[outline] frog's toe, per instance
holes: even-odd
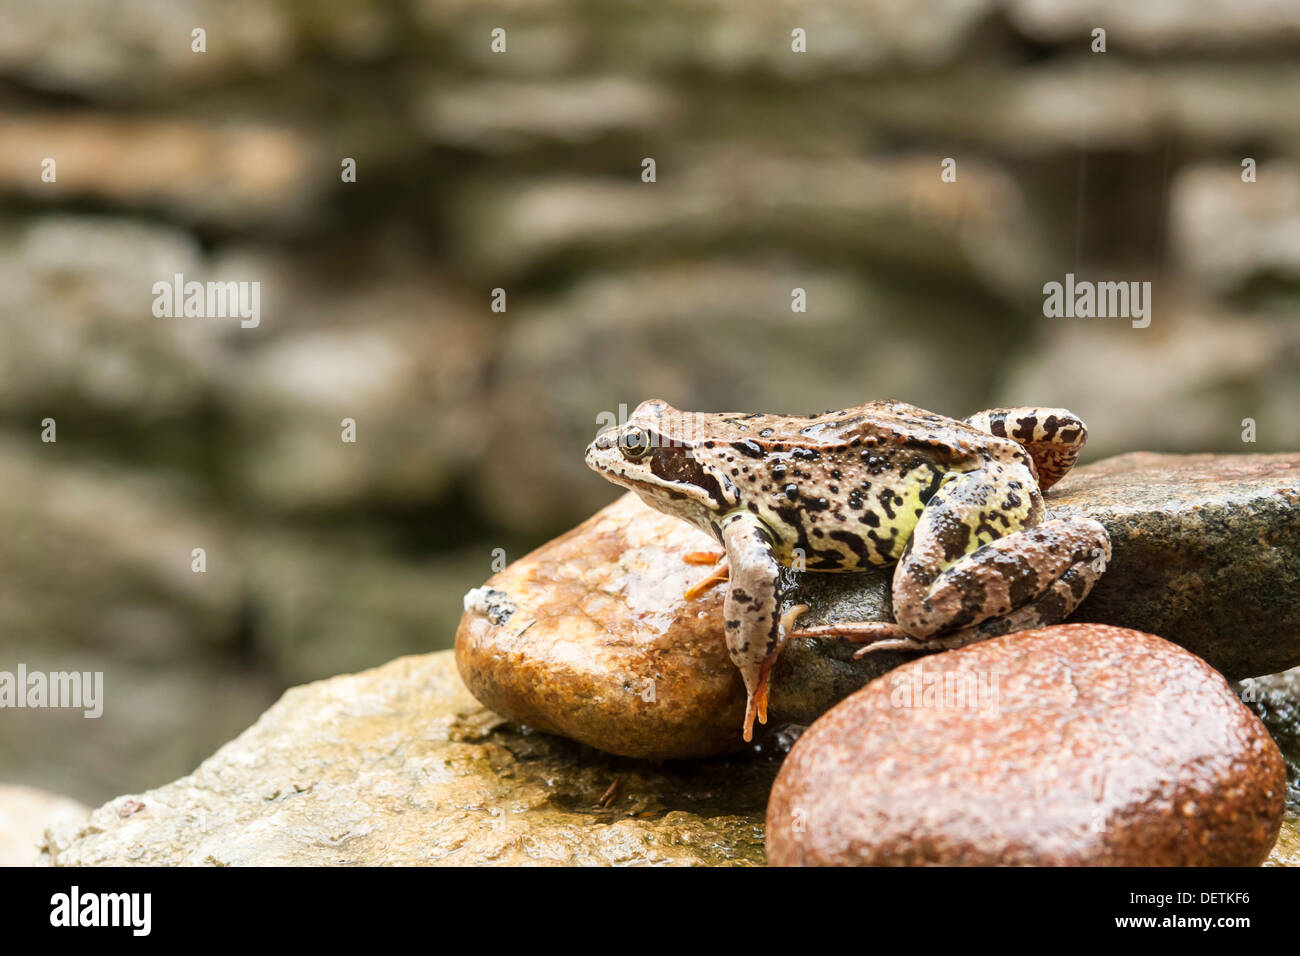
[[[854,660],[862,659],[870,654],[882,651],[889,651],[909,653],[923,653],[940,648],[930,646],[932,642],[919,640],[905,636],[899,638],[883,639],[858,649],[853,655]]]
[[[964,628],[959,631],[923,639],[908,637],[878,641],[860,649],[854,655],[854,660],[879,651],[891,651],[907,653],[927,654],[954,649],[995,636],[979,628]]]
[[[695,565],[714,565],[720,561],[725,557],[725,553],[716,551],[692,551],[683,555],[682,559],[684,563]]]
[[[757,691],[747,697],[746,709],[742,727],[742,739],[747,743],[752,742],[753,730],[756,717],[759,717],[761,708],[761,716],[760,723],[766,723],[766,688],[763,688],[760,702],[760,695]]]
[[[715,587],[729,579],[729,565],[725,557],[705,578],[688,588],[684,593],[684,599],[688,601],[694,600]]]
[[[743,739],[747,742],[751,741],[754,722],[765,725],[767,721],[768,697],[771,671],[779,653],[774,652],[765,659],[760,667],[754,687],[747,695],[747,701],[743,727]]]
[[[880,642],[895,642],[902,641],[916,643],[897,623],[884,621],[865,621],[816,626],[792,631],[788,637],[809,637],[814,638],[843,637],[855,642],[870,645],[855,652],[855,658],[869,651],[877,649]]]
[[[808,605],[801,604],[792,606],[783,613],[780,622],[780,633],[784,636],[797,636],[797,633],[793,629],[794,624],[800,616],[809,610]]]

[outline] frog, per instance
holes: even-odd
[[[655,398],[639,404],[623,423],[603,428],[586,449],[586,462],[597,474],[636,493],[647,506],[701,529],[721,546],[721,551],[691,552],[686,561],[715,564],[709,574],[685,592],[689,601],[726,581],[723,615],[726,648],[744,683],[747,702],[740,734],[751,742],[755,720],[766,725],[770,674],[783,645],[792,638],[847,638],[862,645],[854,657],[882,650],[931,653],[1062,621],[1084,600],[1112,557],[1106,527],[1086,516],[1048,514],[1043,494],[1073,467],[1088,437],[1084,421],[1067,409],[1029,406],[988,409],[958,421],[894,399],[811,415],[685,412]],[[807,605],[796,604],[783,611],[783,568],[823,574],[890,567],[893,621],[864,621],[795,628]]]

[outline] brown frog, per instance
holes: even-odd
[[[846,636],[868,645],[859,653],[881,649],[929,651],[951,648],[1012,631],[1061,622],[1084,599],[1110,560],[1110,538],[1098,521],[1076,517],[1047,518],[1041,493],[1071,469],[1087,438],[1085,423],[1063,408],[995,408],[958,421],[898,401],[880,401],[814,416],[684,412],[653,399],[640,404],[625,424],[603,430],[586,450],[586,463],[609,480],[635,491],[649,506],[689,522],[714,537],[726,549],[713,573],[687,593],[690,598],[729,578],[724,614],[728,652],[743,676],[748,698],[742,734],[749,741],[755,718],[766,723],[768,675],[784,640],[791,636]],[[865,622],[792,630],[802,604],[781,615],[780,566],[819,572],[847,572],[894,563],[892,598],[896,622]]]

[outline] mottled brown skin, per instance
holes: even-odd
[[[1041,491],[1071,467],[1087,436],[1079,418],[1062,409],[1000,409],[982,412],[963,423],[893,400],[812,416],[682,412],[654,399],[640,404],[624,426],[603,430],[587,449],[587,464],[610,480],[633,490],[650,506],[694,524],[724,545],[731,583],[724,609],[727,646],[746,683],[750,700],[743,733],[748,741],[754,718],[765,721],[767,676],[783,641],[779,566],[834,573],[897,563],[892,590],[896,624],[875,622],[806,629],[799,636],[850,636],[878,649],[938,650],[1016,630],[1060,621],[1082,601],[1110,558],[1109,539],[1101,525],[1084,517],[1046,520]],[[707,581],[721,580],[721,567]]]

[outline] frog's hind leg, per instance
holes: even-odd
[[[1041,498],[1021,467],[968,472],[946,483],[928,503],[894,575],[892,593],[896,620],[913,641],[909,649],[938,650],[1027,627],[1059,622],[1077,607],[1103,572],[1110,557],[1110,540],[1104,527],[1091,518],[1061,517],[1044,522]],[[873,649],[904,649],[892,642],[872,645]]]
[[[1102,572],[1100,560],[1072,567],[1052,582],[1044,592],[1028,604],[1006,615],[989,619],[978,625],[924,639],[912,638],[898,627],[898,634],[866,639],[871,642],[854,653],[854,660],[879,651],[916,652],[924,653],[954,649],[1006,634],[1059,623],[1072,612],[1079,602],[1078,593],[1086,595]],[[790,636],[804,636],[798,633]]]
[[[971,416],[964,421],[969,425],[994,436],[1013,440],[1023,446],[1033,460],[1037,472],[1039,488],[1044,491],[1059,481],[1074,465],[1087,439],[1087,428],[1082,419],[1065,409],[1057,408],[1017,407],[986,410]]]
[[[1029,603],[1007,615],[990,619],[980,624],[935,637],[919,644],[914,640],[874,644],[859,651],[855,657],[878,650],[919,650],[952,649],[1006,634],[1060,623],[1073,611],[1099,578],[1109,557],[1109,539],[1095,560],[1073,566],[1053,581],[1045,591]]]

